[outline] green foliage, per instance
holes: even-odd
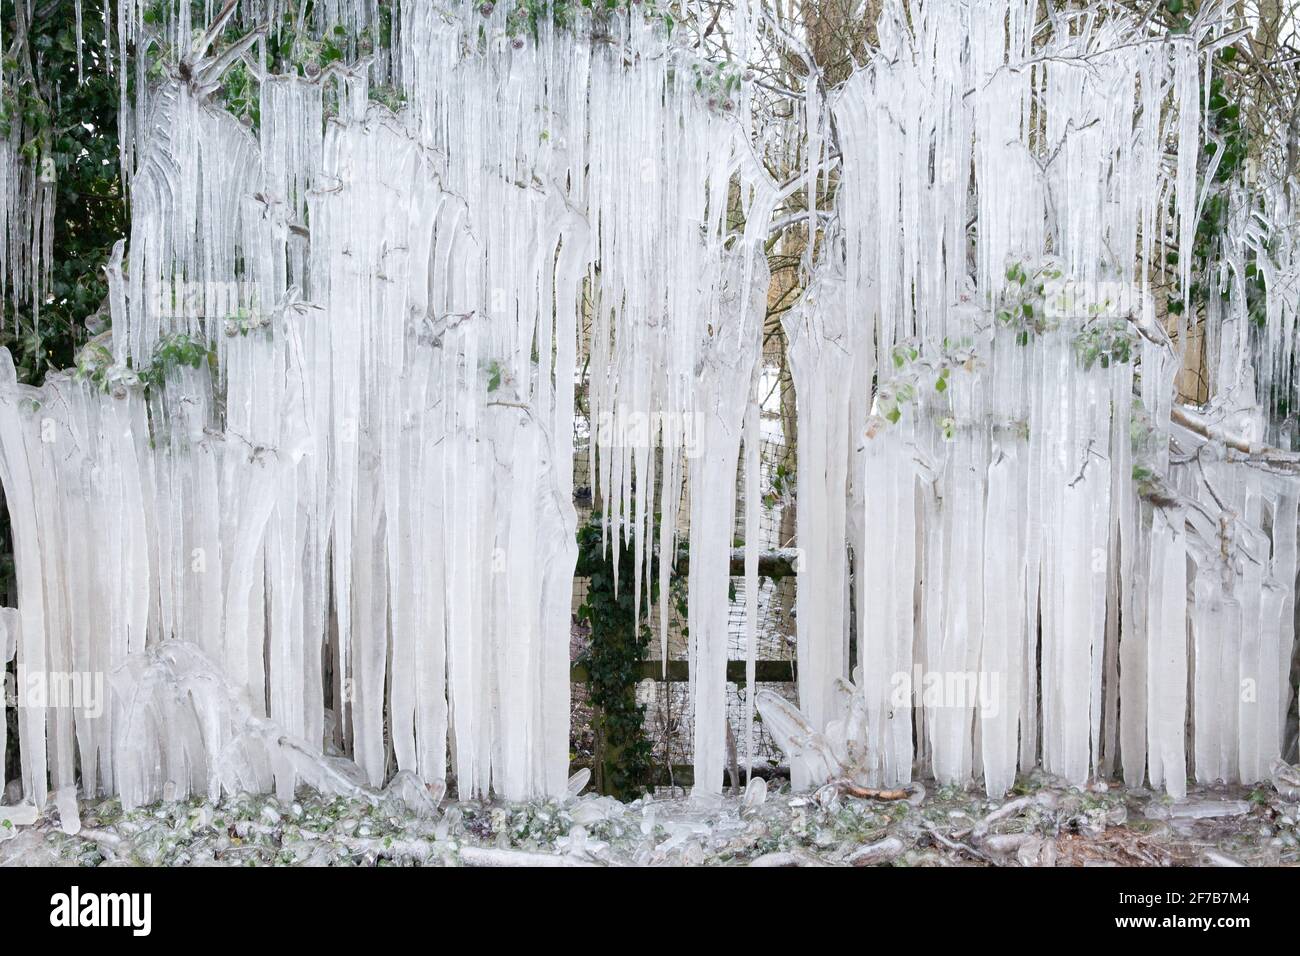
[[[147,387],[161,387],[172,369],[183,366],[197,369],[205,363],[214,359],[215,354],[203,340],[192,337],[182,333],[163,336],[156,344],[150,366],[140,374],[141,382]]]
[[[945,338],[939,350],[924,351],[915,343],[909,341],[895,346],[891,353],[894,375],[886,380],[877,384],[866,436],[871,437],[887,424],[895,424],[901,420],[904,408],[917,400],[923,389],[932,388],[939,396],[948,391],[953,369],[974,370],[979,364],[971,339],[953,341]],[[955,435],[957,425],[955,419],[945,418],[938,423],[946,440],[951,440]]]
[[[748,74],[738,65],[730,61],[724,61],[720,63],[710,63],[692,64],[696,93],[706,96],[709,107],[729,112],[735,108],[735,97]]]
[[[372,102],[377,102],[396,113],[406,104],[406,97],[404,92],[396,87],[389,85],[376,84],[371,86],[369,90],[369,97]]]
[[[541,25],[549,20],[557,28],[572,29],[585,19],[591,21],[593,27],[600,25],[618,11],[639,12],[648,19],[659,19],[670,32],[674,25],[673,16],[659,0],[520,0],[505,17],[505,30],[516,48],[523,47],[525,36],[537,40]],[[492,0],[487,0],[478,7],[483,17],[490,17],[497,6]]]
[[[912,345],[896,346],[892,351],[891,355],[893,363],[896,369],[903,369],[908,362],[917,360],[919,356],[919,349]]]
[[[29,27],[29,47],[5,58],[5,96],[0,106],[0,132],[21,136],[21,153],[40,173],[36,188],[53,190],[54,206],[51,274],[41,293],[39,321],[28,303],[29,290],[7,290],[0,341],[12,351],[20,381],[38,385],[49,370],[72,366],[76,351],[91,337],[84,324],[108,294],[103,270],[115,242],[128,231],[119,173],[117,80],[98,59],[103,42],[103,19],[88,12],[83,21],[83,78],[78,82],[74,0],[41,4],[41,13]],[[2,31],[6,39],[16,35],[11,4],[4,3]]]
[[[1090,369],[1098,362],[1104,370],[1114,363],[1129,363],[1137,343],[1137,335],[1128,321],[1116,320],[1112,321],[1100,321],[1088,325],[1073,338],[1074,349],[1085,370]]]
[[[230,113],[255,128],[260,128],[260,91],[251,72],[243,62],[239,62],[230,68],[222,79],[222,85],[218,95],[220,101]]]
[[[1019,261],[1009,264],[1006,274],[1008,285],[996,313],[998,323],[1015,331],[1017,345],[1026,346],[1037,337],[1062,326],[1058,316],[1069,315],[1083,323],[1072,339],[1073,349],[1082,367],[1087,370],[1098,364],[1105,369],[1116,363],[1132,362],[1138,337],[1131,323],[1125,318],[1110,318],[1117,304],[1108,298],[1097,301],[1074,301],[1067,286],[1058,292],[1048,286],[1060,279],[1064,273],[1050,260],[1029,270]]]
[[[1267,275],[1260,258],[1268,255],[1267,247],[1247,256],[1243,275],[1224,255],[1225,239],[1232,218],[1251,214],[1259,199],[1248,171],[1251,151],[1250,132],[1243,120],[1243,107],[1251,105],[1250,83],[1243,81],[1243,74],[1236,67],[1237,49],[1227,45],[1213,54],[1211,83],[1200,91],[1206,100],[1205,142],[1198,175],[1208,181],[1191,251],[1190,282],[1184,297],[1174,292],[1166,302],[1169,314],[1181,317],[1190,308],[1189,325],[1197,323],[1197,313],[1213,298],[1230,296],[1239,282],[1258,354],[1269,353],[1264,338],[1267,322]],[[1291,412],[1290,389],[1274,384],[1269,394],[1259,396],[1277,419],[1287,418]],[[1175,11],[1167,1],[1165,11],[1176,21],[1194,15],[1196,4],[1189,1]],[[1179,264],[1179,253],[1170,251],[1165,258],[1170,266]],[[1233,201],[1246,203],[1246,209],[1233,208]]]
[[[97,338],[86,345],[77,353],[75,377],[79,380],[88,380],[102,391],[110,391],[115,377],[115,368],[112,354],[102,338]]]
[[[1015,330],[1017,344],[1027,346],[1030,340],[1056,327],[1055,323],[1049,320],[1046,304],[1046,287],[1048,282],[1060,279],[1063,273],[1053,262],[1046,262],[1029,271],[1021,262],[1011,262],[1006,271],[1007,286],[996,310],[996,318],[999,324]]]
[[[1226,46],[1215,54],[1211,81],[1208,90],[1202,89],[1202,96],[1207,95],[1206,141],[1200,163],[1202,176],[1208,176],[1210,164],[1214,164],[1214,170],[1197,225],[1192,253],[1191,270],[1193,279],[1186,296],[1193,307],[1203,305],[1208,299],[1211,291],[1210,278],[1217,274],[1221,262],[1222,238],[1227,227],[1230,211],[1230,187],[1242,181],[1247,165],[1249,149],[1248,133],[1241,120],[1241,103],[1237,100],[1236,77],[1229,65],[1235,61],[1236,50]],[[1252,262],[1247,270],[1246,283],[1247,306],[1251,319],[1258,324],[1264,323],[1264,279]],[[1182,315],[1186,306],[1180,299],[1172,298],[1167,304],[1170,314]],[[1170,251],[1165,260],[1172,266],[1178,263],[1178,254]]]
[[[771,509],[779,502],[786,498],[792,491],[794,486],[795,474],[794,470],[787,461],[783,459],[777,462],[774,469],[770,489],[763,497],[763,503],[766,508]]]
[[[1129,433],[1133,464],[1131,471],[1131,478],[1138,486],[1140,494],[1147,495],[1160,485],[1160,478],[1157,461],[1159,435],[1151,424],[1149,415],[1139,399],[1135,397],[1131,412]]]
[[[127,366],[114,364],[113,357],[102,337],[97,337],[80,350],[76,358],[76,377],[81,380],[88,380],[102,391],[124,397],[126,388],[161,388],[172,370],[179,367],[199,368],[205,364],[215,363],[215,353],[204,340],[182,333],[163,336],[156,344],[149,365],[138,371]]]
[[[1196,12],[1194,0],[1163,0],[1162,13],[1171,34],[1180,35],[1186,33],[1190,27],[1192,19]]]
[[[262,312],[244,307],[239,307],[236,312],[226,317],[223,326],[226,337],[245,336],[258,329],[270,327],[270,317]]]
[[[318,72],[333,63],[344,61],[347,57],[347,44],[346,30],[341,26],[336,26],[332,30],[328,30],[318,40],[301,32],[289,33],[287,50],[282,46],[280,52],[283,66],[296,68],[296,71],[310,75]]]
[[[341,24],[330,25],[318,37],[310,28],[315,16],[315,0],[300,5],[291,3],[282,9],[280,19],[265,36],[268,71],[273,74],[315,77],[332,65],[351,63],[380,49],[391,48],[393,24],[393,2],[385,0],[378,5],[376,22],[353,35]],[[260,89],[253,74],[241,63],[236,63],[227,73],[214,99],[231,113],[255,128],[260,127]],[[370,99],[396,111],[405,104],[405,94],[395,86],[376,84],[370,88]],[[246,28],[233,19],[222,38],[225,43],[237,40]],[[325,86],[326,113],[337,112],[337,92],[332,86]],[[161,61],[170,55],[167,50],[157,52],[156,75],[161,75]]]
[[[596,747],[593,775],[598,791],[629,801],[644,793],[650,779],[652,748],[643,731],[644,707],[635,700],[640,664],[645,661],[651,635],[646,620],[648,609],[643,603],[640,620],[635,617],[632,549],[615,534],[603,542],[599,513],[595,513],[578,531],[579,555],[575,575],[590,578],[586,597],[576,616],[591,627],[590,645],[577,660],[588,672]],[[657,595],[655,561],[649,572],[652,602]],[[619,585],[615,595],[615,575]]]

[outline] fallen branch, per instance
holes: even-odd
[[[963,852],[983,862],[994,864],[995,862],[989,855],[967,844],[958,842],[948,838],[933,827],[927,827],[926,832],[939,844],[952,851]]]
[[[879,789],[862,787],[844,779],[832,783],[842,794],[862,799],[868,799],[884,801],[896,801],[907,800],[911,794],[909,789]]]
[[[423,861],[442,859],[450,861],[454,860],[471,867],[592,867],[600,864],[577,856],[465,845],[414,838],[331,837],[352,852],[387,857],[406,857]]]
[[[468,846],[461,846],[456,852],[459,859],[463,864],[470,866],[495,867],[592,867],[599,864],[575,856]]]
[[[983,817],[969,832],[972,839],[978,839],[984,835],[994,823],[1012,816],[1034,805],[1037,801],[1037,796],[1022,796],[1006,802]]]
[[[983,839],[982,844],[990,852],[1001,855],[1016,853],[1020,848],[1038,838],[1035,834],[1024,832],[1019,833],[999,834],[989,835]]]
[[[1033,797],[1026,796],[1008,801],[985,816],[970,830],[969,835],[974,839],[978,839],[985,834],[994,823],[1007,818],[1032,805]]]
[[[790,852],[771,852],[758,857],[747,864],[751,867],[796,867],[801,865],[800,859],[794,854]]]
[[[1207,849],[1203,855],[1203,864],[1207,866],[1216,867],[1243,867],[1246,865],[1236,858],[1212,849]]]
[[[854,866],[870,866],[879,865],[890,862],[902,854],[905,848],[903,842],[896,837],[891,836],[858,849],[846,858],[845,862]]]
[[[807,851],[797,850],[781,851],[765,854],[756,858],[748,864],[752,867],[819,867],[827,865],[825,861]]]

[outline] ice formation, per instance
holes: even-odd
[[[398,114],[373,102],[367,85],[388,67],[334,67],[314,75],[261,76],[261,128],[249,129],[211,101],[222,72],[240,55],[256,67],[257,31],[223,48],[215,41],[236,7],[202,31],[182,4],[163,28],[186,58],[123,108],[135,120],[125,146],[133,205],[129,269],[121,245],[110,269],[112,330],[83,350],[78,368],[27,389],[4,358],[0,466],[20,552],[18,676],[48,670],[114,674],[104,710],[23,707],[20,726],[24,793],[39,803],[50,786],[119,792],[130,805],[200,790],[288,788],[309,777],[295,753],[348,751],[371,787],[396,769],[440,781],[451,766],[461,794],[521,799],[562,793],[567,779],[570,600],[576,549],[571,467],[580,316],[594,316],[592,420],[609,422],[608,435],[653,420],[652,443],[681,451],[661,482],[662,500],[681,501],[687,445],[698,432],[700,461],[690,463],[697,550],[691,599],[700,763],[722,782],[730,522],[740,442],[769,280],[760,251],[779,194],[734,118],[670,78],[681,63],[658,21],[635,13],[617,20],[618,49],[542,22],[535,41],[511,44],[489,5],[456,12],[407,3],[396,26],[405,107]],[[611,528],[639,526],[638,548],[648,548],[655,465],[647,449],[602,439],[599,480]],[[135,36],[140,9],[119,5],[121,36]],[[738,239],[727,230],[729,212],[749,218]],[[375,4],[360,3],[348,15],[370,24]],[[238,11],[243,23],[266,11],[254,3]],[[482,48],[477,34],[486,17],[493,36]]]
[[[1136,34],[1133,20],[1078,11],[1044,33],[1034,0],[884,3],[875,52],[835,91],[808,81],[796,111],[802,168],[784,184],[771,173],[745,83],[693,58],[647,10],[612,13],[595,32],[538,19],[535,35],[513,39],[504,5],[404,3],[369,60],[271,76],[257,24],[294,15],[278,0],[227,5],[205,26],[179,3],[160,28],[180,59],[154,84],[127,48],[143,31],[142,1],[113,6],[133,227],[109,269],[112,329],[84,349],[77,368],[26,388],[0,355],[0,473],[16,541],[19,606],[0,615],[20,681],[51,671],[113,674],[105,707],[22,707],[19,724],[25,799],[106,790],[132,804],[219,790],[381,785],[394,771],[512,800],[564,794],[567,777],[575,387],[585,358],[596,455],[594,481],[609,535],[629,535],[638,558],[630,586],[642,601],[652,552],[672,556],[689,528],[689,623],[696,788],[716,792],[723,782],[729,564],[742,474],[751,673],[757,568],[757,367],[770,283],[765,246],[779,223],[822,228],[816,204],[784,217],[789,201],[819,195],[836,163],[833,224],[806,251],[811,275],[784,323],[798,400],[798,686],[801,715],[784,736],[832,740],[789,754],[796,784],[815,784],[850,760],[869,784],[900,785],[918,772],[1000,793],[1036,764],[1076,782],[1111,769],[1181,794],[1187,778],[1257,780],[1280,754],[1290,696],[1297,544],[1297,455],[1276,450],[1258,394],[1296,386],[1295,302],[1269,296],[1268,354],[1257,363],[1240,291],[1215,298],[1207,312],[1209,404],[1195,409],[1173,403],[1185,328],[1166,336],[1151,292],[1167,235],[1182,254],[1175,282],[1185,292],[1197,215],[1207,26],[1180,36]],[[1259,224],[1290,221],[1288,192],[1275,189],[1262,217],[1235,223],[1226,258],[1237,270],[1256,257],[1279,290],[1297,268],[1295,245]],[[212,101],[222,73],[239,59],[259,76],[261,123],[251,129]],[[312,28],[372,29],[382,14],[377,0],[317,3]],[[15,159],[0,149],[6,221],[33,216]],[[742,64],[762,11],[741,3],[732,26]],[[8,246],[2,273],[23,282],[46,261]],[[930,698],[928,676],[976,678]],[[405,101],[396,112],[371,96],[380,83]],[[339,776],[336,753],[350,754],[360,774]],[[218,42],[233,22],[248,28],[244,40]],[[671,561],[657,563],[663,603]]]
[[[886,5],[879,25],[880,53],[848,81],[831,104],[843,156],[838,208],[842,246],[830,245],[818,279],[786,321],[800,415],[800,531],[809,566],[799,581],[800,702],[813,727],[841,728],[848,715],[825,707],[845,669],[847,565],[821,535],[844,527],[841,474],[846,464],[866,746],[864,773],[873,784],[901,784],[918,764],[949,784],[982,779],[990,793],[1004,793],[1018,772],[1038,764],[1077,783],[1109,768],[1182,794],[1189,764],[1199,780],[1258,780],[1282,749],[1293,642],[1296,516],[1294,469],[1254,444],[1224,443],[1224,434],[1263,435],[1239,294],[1209,318],[1220,340],[1209,405],[1197,411],[1172,405],[1184,334],[1165,336],[1150,292],[1168,234],[1181,254],[1177,288],[1186,290],[1197,211],[1203,34],[1134,39],[1132,22],[1083,10],[1039,41],[1036,3],[1013,2]],[[1270,318],[1279,353],[1269,367],[1289,370],[1295,329],[1281,304]],[[853,391],[826,382],[827,361],[832,375],[855,368]],[[929,685],[964,677],[931,697]],[[824,776],[815,755],[803,772]],[[1243,246],[1259,238],[1240,224]]]

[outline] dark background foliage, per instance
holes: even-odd
[[[79,82],[75,0],[50,0],[37,6],[23,44],[12,3],[0,4],[6,42],[4,112],[0,133],[15,137],[25,159],[52,160],[55,182],[38,182],[37,189],[52,190],[55,198],[52,268],[48,283],[43,282],[38,321],[27,290],[6,289],[0,344],[10,348],[21,381],[39,385],[49,370],[70,367],[76,350],[90,335],[84,321],[98,310],[108,291],[103,270],[115,242],[127,233],[127,219],[118,159],[118,92],[116,75],[110,75],[102,60],[105,39],[102,19],[93,4],[84,4],[82,70]],[[9,255],[30,255],[11,241]]]

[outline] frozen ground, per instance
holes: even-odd
[[[0,822],[0,863],[7,865],[627,865],[863,865],[954,866],[977,865],[1300,865],[1300,790],[1287,775],[1256,788],[1197,788],[1181,803],[1150,791],[1098,785],[1084,792],[1039,775],[1024,780],[1006,800],[988,801],[981,794],[949,788],[911,789],[904,799],[864,799],[826,788],[816,794],[793,794],[781,788],[702,806],[683,796],[662,795],[625,805],[589,794],[559,802],[507,806],[445,801],[435,808],[431,793],[396,786],[373,798],[326,797],[303,790],[292,804],[267,796],[240,795],[214,803],[196,800],[158,804],[124,814],[116,800],[80,804],[80,819],[65,827],[54,804],[31,825]]]

